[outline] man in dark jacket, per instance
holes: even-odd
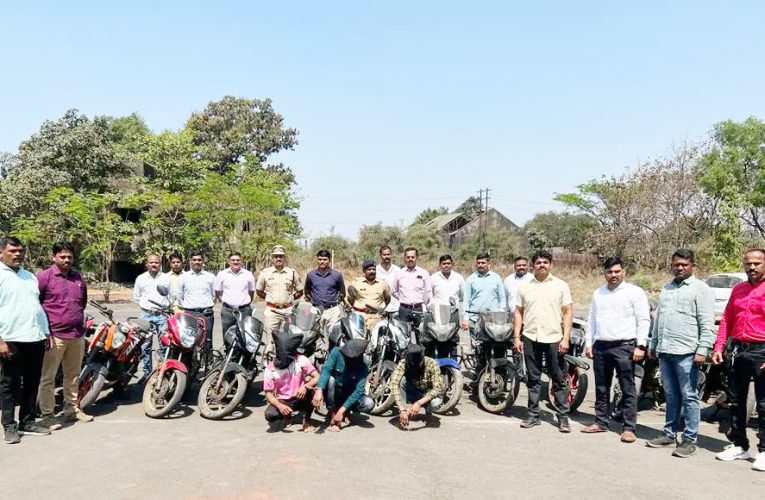
[[[374,406],[374,401],[363,393],[369,369],[362,358],[369,341],[361,339],[352,339],[342,347],[336,347],[331,351],[323,368],[313,400],[314,406],[319,407],[325,400],[324,390],[326,393],[326,404],[329,411],[328,420],[329,424],[328,431],[337,432],[343,422],[349,423],[348,411],[356,411],[362,413],[369,413]]]

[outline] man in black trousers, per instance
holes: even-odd
[[[585,339],[585,355],[590,358],[594,358],[594,369],[596,386],[595,423],[581,428],[583,433],[608,432],[609,403],[612,378],[615,370],[622,392],[622,401],[623,423],[621,435],[621,442],[630,443],[635,441],[635,431],[637,412],[637,397],[634,379],[633,362],[642,360],[645,354],[650,326],[650,309],[646,293],[639,287],[624,281],[626,273],[620,257],[610,257],[603,264],[606,283],[594,291],[589,314],[589,326]]]

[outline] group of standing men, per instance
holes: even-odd
[[[0,238],[0,406],[5,443],[19,443],[21,435],[50,435],[52,430],[61,429],[62,423],[87,422],[94,418],[78,408],[79,377],[84,351],[85,316],[84,311],[87,301],[87,287],[81,275],[73,269],[74,251],[71,245],[64,243],[54,244],[52,248],[52,265],[36,276],[22,267],[26,249],[20,240],[12,237]],[[64,409],[62,415],[55,416],[55,381],[59,368],[63,366],[63,381]],[[36,422],[35,408],[38,401],[42,419]],[[18,421],[15,415],[18,406]]]
[[[694,275],[694,252],[683,248],[672,255],[671,266],[674,279],[663,287],[653,321],[645,291],[625,281],[625,265],[617,256],[604,260],[605,284],[593,292],[584,354],[594,359],[596,387],[595,422],[581,429],[585,434],[608,431],[610,386],[615,372],[623,392],[621,441],[635,442],[637,402],[633,365],[646,357],[658,359],[667,400],[666,421],[661,435],[646,442],[649,447],[675,446],[673,455],[684,458],[695,454],[700,415],[697,386],[698,368],[710,355],[715,365],[727,361],[732,397],[731,445],[717,455],[718,460],[750,459],[746,407],[750,381],[754,379],[760,433],[753,470],[765,469],[765,249],[750,249],[744,254],[743,266],[749,280],[735,286],[716,335],[714,329],[714,297],[709,287]],[[473,334],[478,312],[506,309],[514,316],[514,349],[523,353],[528,383],[528,418],[520,425],[525,429],[540,425],[539,404],[543,361],[552,380],[559,431],[570,432],[562,356],[568,351],[573,317],[571,294],[567,283],[551,274],[553,256],[545,251],[515,259],[513,273],[504,280],[492,270],[488,253],[477,255],[474,272],[465,280],[453,268],[452,258],[446,254],[439,259],[440,270],[432,276],[417,264],[419,252],[411,246],[404,250],[405,268],[392,265],[389,245],[380,248],[380,264],[368,259],[362,263],[363,275],[352,282],[359,294],[346,300],[364,316],[369,331],[380,319],[379,310],[395,308],[403,321],[419,322],[419,313],[430,303],[461,303],[462,325]],[[20,433],[45,435],[69,422],[93,420],[78,407],[79,372],[84,350],[83,340],[87,287],[81,275],[73,269],[74,251],[70,244],[55,244],[52,249],[52,265],[37,276],[22,268],[25,248],[17,238],[0,239],[0,401],[5,442],[18,443]],[[170,256],[170,273],[161,273],[159,256],[151,255],[146,259],[146,271],[136,280],[133,298],[145,318],[160,331],[167,327],[161,308],[179,308],[205,318],[208,351],[212,349],[213,304],[221,300],[223,330],[234,324],[236,311],[250,316],[255,293],[265,301],[264,340],[268,345],[302,295],[322,312],[322,321],[331,324],[338,320],[346,291],[342,274],[330,267],[331,255],[324,249],[317,254],[317,268],[307,273],[305,290],[297,271],[285,266],[286,251],[279,244],[272,249],[272,266],[263,269],[258,277],[243,267],[241,254],[231,253],[227,268],[215,275],[205,270],[202,252],[191,252],[188,272],[179,253]],[[309,380],[292,388],[302,396],[315,388],[314,403],[322,403],[325,389],[334,405],[332,425],[338,430],[346,408],[366,408],[370,403],[360,390],[364,370],[358,360],[366,345],[355,343],[331,356],[321,377],[303,362],[301,366]],[[402,427],[424,406],[431,408],[439,396],[436,372],[416,344],[397,368],[398,380],[405,376],[411,387],[398,397]],[[65,406],[61,418],[54,415],[55,376],[62,366]],[[276,361],[288,367],[298,356],[277,346]],[[292,412],[275,397],[269,399],[278,417]],[[336,399],[334,383],[343,379],[352,390]],[[144,354],[144,375],[151,373],[151,347]],[[36,401],[43,417],[37,422],[34,417]],[[159,294],[158,285],[166,286],[170,293]]]

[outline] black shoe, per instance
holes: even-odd
[[[569,433],[571,432],[571,428],[569,420],[570,419],[566,416],[560,416],[558,417],[559,427],[559,431],[562,433]]]
[[[672,454],[673,456],[683,458],[688,458],[696,452],[697,448],[695,444],[688,441],[684,441],[676,447]]]
[[[535,416],[531,416],[521,423],[521,428],[529,428],[541,425],[541,421],[539,417]]]
[[[27,435],[33,435],[44,436],[52,434],[49,429],[38,424],[33,421],[22,422],[19,426],[19,430],[22,434]]]
[[[4,439],[5,443],[10,444],[15,444],[20,442],[20,436],[18,432],[17,424],[12,424],[5,428],[4,433]]]
[[[676,445],[677,447],[677,442],[675,438],[667,436],[665,433],[655,438],[646,441],[646,444],[648,447],[657,448],[663,447],[671,445]]]

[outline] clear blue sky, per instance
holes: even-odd
[[[294,168],[303,200],[300,216],[309,237],[334,231],[354,238],[361,224],[409,222],[424,207],[445,205],[451,208],[483,187],[492,188],[490,204],[521,224],[537,212],[558,208],[552,194],[570,191],[585,180],[622,172],[626,166],[666,153],[676,143],[704,138],[717,120],[765,116],[763,85],[765,81],[765,3],[709,0],[628,2],[517,2],[297,2],[5,2],[0,13],[0,47],[3,75],[0,79],[0,151],[12,151],[46,119],[55,119],[72,106],[89,115],[139,113],[155,131],[180,128],[190,113],[225,95],[273,99],[275,108],[300,132],[298,148],[276,158]]]

